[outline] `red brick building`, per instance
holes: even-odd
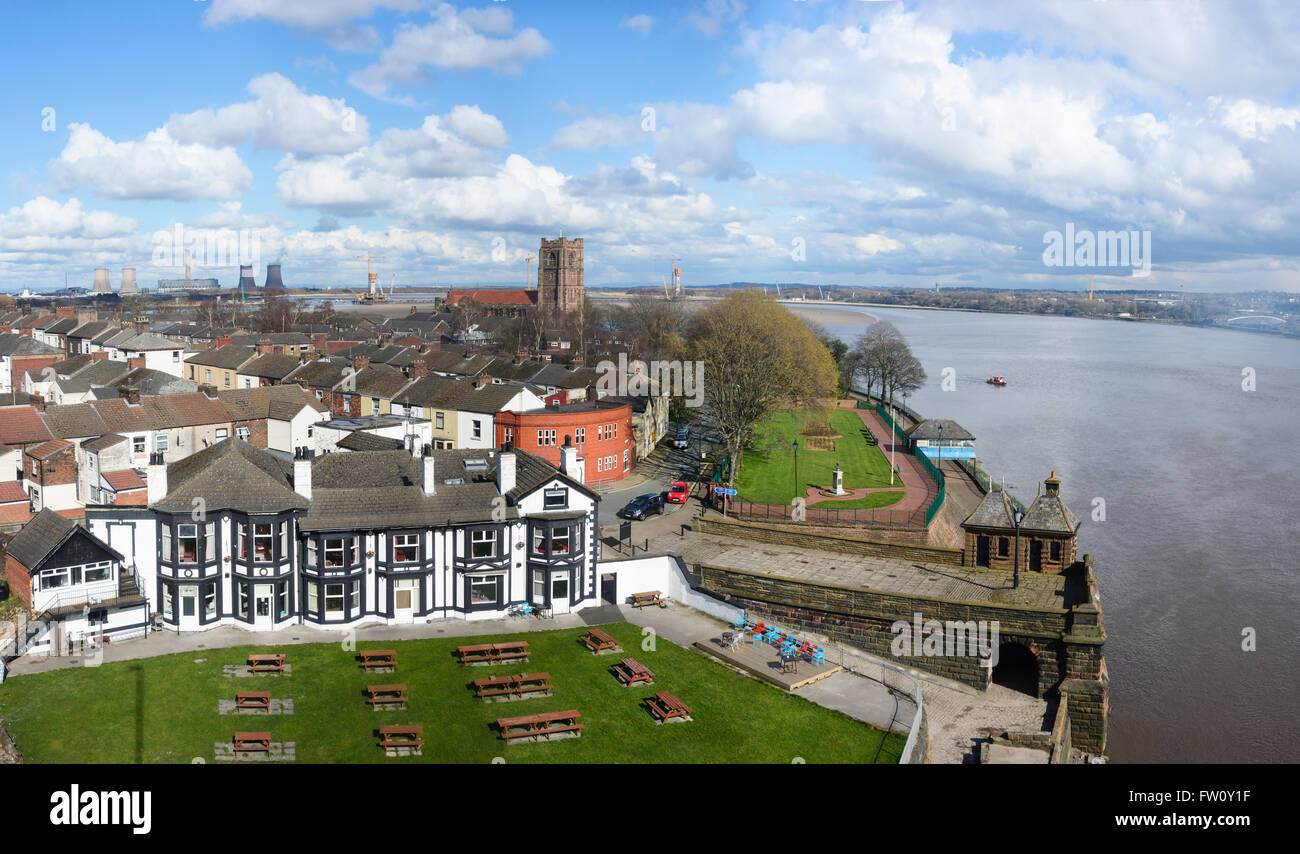
[[[521,449],[537,455],[558,466],[560,462],[560,450],[568,438],[584,461],[584,482],[589,485],[600,485],[622,480],[636,465],[636,451],[631,428],[632,408],[630,404],[601,401],[584,401],[566,405],[551,405],[543,409],[521,412],[497,412],[494,419],[495,445],[499,447],[508,442]]]

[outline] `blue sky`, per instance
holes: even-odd
[[[659,282],[675,254],[688,284],[749,281],[928,286],[936,282],[997,287],[1085,287],[1094,272],[1099,287],[1299,290],[1300,13],[1286,4],[1145,2],[762,2],[446,3],[435,0],[173,0],[169,2],[7,4],[0,70],[7,82],[0,191],[0,289],[88,284],[92,268],[134,266],[143,285],[175,274],[157,231],[197,238],[196,273],[234,282],[238,252],[212,252],[218,238],[258,264],[282,263],[289,284],[362,284],[367,250],[386,256],[380,276],[406,283],[519,283],[540,236],[584,236],[589,284]],[[1073,223],[1077,231],[1150,231],[1151,275],[1134,278],[1131,266],[1051,268],[1042,259],[1046,236]]]

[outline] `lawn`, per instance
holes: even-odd
[[[810,501],[807,506],[823,509],[841,509],[845,510],[858,509],[870,509],[890,506],[896,503],[904,497],[905,491],[885,491],[883,492],[869,493],[862,498],[849,500],[824,499],[816,502]]]
[[[854,410],[814,410],[777,411],[768,415],[756,428],[752,447],[745,452],[737,486],[739,497],[761,503],[788,504],[797,495],[803,495],[808,487],[831,488],[833,481],[832,473],[837,462],[844,471],[844,488],[890,487],[890,469],[888,461],[876,445],[867,445],[865,427]],[[800,434],[809,422],[827,422],[840,437],[834,439],[835,451],[809,450],[805,447],[807,437]],[[799,491],[794,491],[795,461],[792,443],[797,436],[799,441],[798,463]],[[870,497],[858,501],[874,500],[887,502],[861,506],[888,506],[903,497],[901,492],[888,498]]]
[[[198,758],[213,763],[213,742],[229,742],[235,730],[267,730],[275,741],[295,741],[298,763],[487,763],[499,756],[512,763],[792,762],[897,763],[904,741],[755,679],[744,677],[701,655],[658,638],[653,650],[642,650],[642,629],[624,622],[602,627],[656,674],[655,685],[624,688],[608,671],[619,655],[594,656],[580,644],[581,628],[510,635],[360,643],[359,648],[396,648],[399,662],[397,673],[367,675],[341,643],[278,646],[294,669],[290,677],[226,678],[221,666],[244,663],[250,651],[268,651],[268,646],[215,649],[10,678],[0,688],[0,719],[29,763],[188,763]],[[497,718],[578,709],[585,727],[581,738],[506,745],[492,726]],[[549,671],[555,695],[508,703],[488,703],[475,697],[469,682],[483,676]],[[529,663],[467,668],[453,657],[456,646],[500,641],[525,636],[532,649]],[[273,698],[293,698],[295,710],[292,716],[218,716],[218,699],[232,699],[239,690],[267,690]],[[386,759],[373,731],[381,724],[419,724],[424,726],[424,756]],[[692,722],[656,725],[641,701],[658,690],[669,690],[693,709]],[[406,711],[372,712],[363,698],[365,684],[406,682],[410,701]]]

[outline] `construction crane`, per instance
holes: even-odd
[[[1093,275],[1090,280],[1089,301],[1093,301],[1093,296],[1095,280],[1095,275]]]
[[[355,256],[359,259],[363,258],[367,260],[368,284],[368,291],[357,295],[357,302],[363,304],[387,301],[391,293],[390,286],[390,294],[386,294],[377,285],[377,274],[371,269],[371,261],[376,260],[384,260],[391,256],[373,256],[368,252],[363,256]]]
[[[664,283],[666,299],[670,301],[683,298],[681,282],[681,269],[675,265],[682,259],[676,256],[666,257],[655,258],[656,261],[667,261],[671,264],[672,280],[671,291],[666,279]]]

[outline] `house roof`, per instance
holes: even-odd
[[[262,377],[281,380],[296,369],[300,363],[299,357],[295,355],[268,353],[260,355],[240,368],[238,372],[242,375]]]
[[[114,383],[117,389],[133,388],[138,389],[142,397],[195,393],[199,392],[199,384],[162,371],[146,368],[138,368],[128,373]]]
[[[112,471],[105,471],[101,473],[103,479],[113,491],[118,493],[126,491],[146,488],[146,484],[133,469],[123,469]]]
[[[43,441],[50,439],[52,435],[39,413],[31,406],[0,407],[0,444],[11,446]]]
[[[46,560],[61,548],[66,541],[79,532],[113,555],[119,561],[123,559],[121,555],[65,516],[46,508],[33,517],[8,544],[7,553],[13,556],[30,570],[36,570]]]
[[[230,421],[243,421],[254,420],[269,417],[271,402],[277,400],[285,400],[291,402],[300,401],[320,412],[327,412],[329,408],[315,398],[313,393],[296,384],[248,389],[233,389],[218,392],[218,399],[226,411]]]
[[[30,499],[17,481],[5,481],[0,483],[0,504],[25,503],[29,503]]]
[[[257,355],[255,348],[247,346],[229,345],[221,347],[202,351],[185,360],[185,364],[231,369],[235,369],[252,359]]]
[[[48,406],[44,415],[45,424],[53,435],[65,438],[105,437],[114,432],[108,426],[95,408],[91,403],[80,403]]]
[[[912,427],[907,433],[912,440],[975,440],[974,436],[954,420],[948,419],[925,419]]]
[[[360,430],[351,432],[336,443],[336,447],[350,451],[381,451],[402,449],[403,445],[401,439],[380,436]]]
[[[361,371],[355,375],[355,392],[360,395],[378,397],[390,399],[412,382],[402,371],[384,364],[375,364]]]
[[[1014,514],[1014,510],[1006,493],[1000,489],[994,489],[986,494],[979,505],[962,523],[962,527],[970,527],[1015,530]]]
[[[132,370],[126,362],[106,359],[94,360],[78,370],[70,376],[75,380],[84,381],[97,385],[112,385]]]
[[[127,441],[126,437],[118,434],[109,433],[87,442],[83,442],[81,446],[84,452],[99,453],[110,448]]]
[[[491,306],[498,305],[506,305],[529,306],[537,304],[538,294],[537,289],[454,289],[450,291],[445,302],[450,305],[455,305],[466,299],[471,299],[479,304]]]
[[[1030,506],[1021,523],[1021,529],[1026,530],[1073,534],[1077,532],[1081,523],[1065,504],[1058,494],[1054,495],[1049,493],[1039,495]],[[1047,480],[1049,487],[1055,483],[1059,488],[1059,481]]]
[[[33,355],[44,355],[63,354],[62,350],[37,340],[33,337],[16,333],[5,333],[0,335],[0,356]]]
[[[284,384],[296,383],[315,388],[332,388],[345,377],[345,369],[351,366],[344,360],[317,360],[307,362],[302,364],[283,379]]]
[[[195,499],[201,499],[208,512],[216,510],[235,510],[250,513],[270,513],[309,506],[307,500],[293,490],[292,463],[236,438],[230,438],[167,466],[168,494],[153,505],[156,509],[167,513],[190,512]]]
[[[55,439],[32,446],[26,449],[25,454],[34,458],[42,461],[51,457],[58,453],[71,449],[75,447],[72,443],[59,439]]]
[[[179,350],[185,350],[184,342],[176,341],[151,332],[146,332],[134,336],[116,346],[125,351]]]

